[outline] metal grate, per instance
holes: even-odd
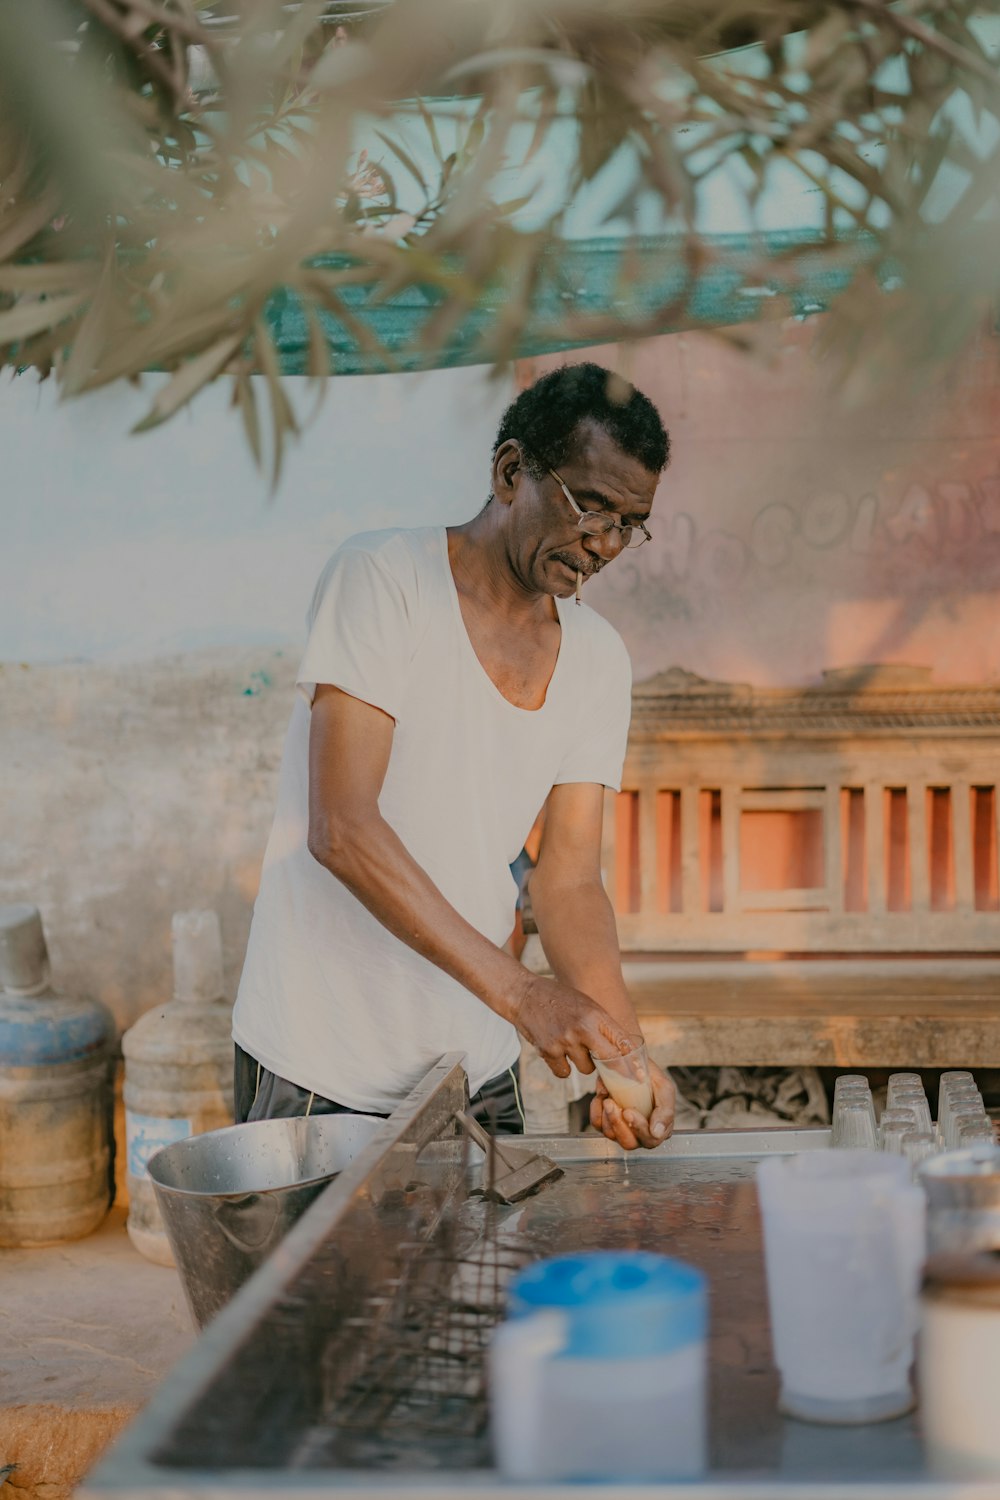
[[[542,1253],[540,1247],[516,1230],[520,1215],[475,1193],[445,1203],[430,1238],[397,1243],[393,1271],[366,1296],[358,1312],[343,1319],[324,1356],[324,1407],[328,1417],[327,1434],[342,1465],[371,1467],[476,1465],[487,1460],[487,1421],[486,1357],[492,1331],[504,1315],[507,1286],[515,1273]],[[489,1181],[493,1175],[487,1163],[483,1177]]]

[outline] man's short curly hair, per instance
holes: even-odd
[[[655,406],[643,393],[592,361],[558,368],[540,378],[535,384],[521,392],[503,413],[493,450],[494,455],[502,443],[513,438],[521,444],[525,465],[534,478],[540,478],[551,469],[559,469],[573,453],[578,427],[587,419],[604,429],[623,451],[653,473],[660,473],[669,463],[670,441]]]

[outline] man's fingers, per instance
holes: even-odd
[[[650,1118],[649,1125],[650,1133],[657,1142],[667,1139],[673,1132],[675,1114],[673,1104],[661,1106],[655,1109]]]
[[[655,1135],[653,1127],[653,1120],[647,1120],[636,1112],[628,1111],[626,1115],[626,1121],[632,1130],[637,1141],[644,1149],[654,1149],[667,1135]]]
[[[635,1150],[638,1143],[619,1106],[610,1099],[605,1099],[603,1103],[602,1126],[604,1135],[627,1150]]]
[[[594,1065],[590,1053],[585,1045],[581,1042],[569,1045],[566,1049],[566,1054],[580,1073],[589,1074],[594,1072]]]
[[[570,1075],[570,1066],[565,1056],[556,1053],[541,1052],[543,1059],[553,1074],[560,1079],[567,1079]]]
[[[587,1044],[591,1052],[598,1057],[611,1057],[616,1054],[623,1055],[633,1050],[642,1039],[630,1037],[607,1013],[603,1013],[597,1025],[589,1035]]]

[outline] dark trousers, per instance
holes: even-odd
[[[255,1120],[296,1117],[308,1114],[371,1113],[351,1110],[347,1105],[311,1092],[271,1072],[236,1044],[235,1048],[234,1081],[235,1119],[237,1124]],[[486,1083],[471,1100],[471,1113],[493,1134],[524,1134],[524,1124],[519,1091],[519,1067],[516,1062],[511,1069]]]

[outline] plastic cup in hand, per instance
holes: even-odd
[[[831,1140],[831,1146],[840,1149],[861,1149],[874,1150],[876,1143],[876,1135],[873,1109],[870,1098],[842,1096],[834,1102]]]
[[[937,1153],[939,1146],[936,1136],[932,1131],[916,1131],[910,1130],[901,1137],[901,1153],[909,1162],[915,1177],[921,1162]]]
[[[923,1093],[923,1085],[919,1074],[899,1072],[889,1075],[887,1086],[887,1108],[893,1108],[895,1101],[895,1096],[901,1090],[907,1090],[916,1089]]]
[[[912,1110],[916,1117],[918,1131],[929,1132],[932,1128],[929,1106],[926,1096],[922,1088],[900,1087],[894,1095],[890,1092],[887,1107],[891,1109],[903,1108]]]
[[[882,1112],[879,1129],[879,1141],[880,1149],[898,1155],[902,1154],[901,1143],[902,1136],[910,1131],[916,1131],[919,1127],[916,1113],[910,1109],[899,1108]]]
[[[633,1110],[648,1120],[653,1110],[653,1094],[649,1073],[646,1046],[642,1043],[625,1053],[600,1058],[591,1053],[595,1067],[611,1098],[624,1110]]]

